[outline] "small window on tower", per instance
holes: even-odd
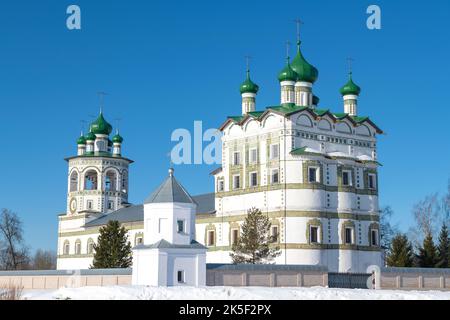
[[[314,183],[319,182],[318,168],[316,167],[309,167],[308,170],[308,180],[310,183]]]
[[[219,180],[218,183],[218,192],[223,192],[224,190],[224,182],[223,180]]]
[[[273,169],[271,172],[271,183],[274,184],[278,184],[279,182],[279,170],[277,169]]]
[[[257,172],[251,172],[250,175],[250,186],[252,187],[256,187],[258,185]]]
[[[272,226],[271,227],[271,242],[274,243],[278,242],[279,238],[279,230],[278,226],[274,225]]]
[[[353,229],[348,227],[346,228],[345,229],[345,244],[352,244],[353,242]]]
[[[184,233],[185,231],[185,227],[184,229],[185,224],[184,220],[178,220],[177,223],[177,232],[180,233]]]
[[[373,246],[377,246],[378,244],[378,230],[374,229],[372,230],[371,231],[371,245]]]
[[[88,210],[92,210],[93,208],[93,201],[92,200],[88,200],[87,203],[87,208]]]
[[[234,152],[233,157],[233,165],[240,165],[240,152]]]
[[[239,230],[237,229],[232,229],[231,234],[231,245],[235,244],[236,243],[237,243],[239,236]]]
[[[112,201],[108,201],[108,210],[114,210],[114,202]]]
[[[207,234],[207,246],[214,246],[215,244],[215,231],[213,230],[209,230]]]
[[[240,187],[240,176],[238,175],[234,175],[233,178],[233,189],[239,189]]]
[[[185,272],[183,270],[179,270],[178,272],[177,270],[177,282],[181,284],[184,283],[185,283]]]
[[[376,189],[376,175],[374,174],[369,174],[368,177],[368,188],[373,190]]]
[[[345,186],[351,186],[351,171],[347,170],[344,170],[342,173],[342,185]]]
[[[316,226],[310,226],[310,243],[318,243],[318,227]]]

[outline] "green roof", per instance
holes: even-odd
[[[99,116],[91,125],[91,131],[95,134],[100,134],[107,135],[111,134],[112,130],[112,126],[104,119],[102,112],[101,112]]]
[[[278,76],[278,80],[281,82],[286,81],[296,81],[298,77],[297,73],[293,70],[291,66],[288,57],[286,66],[283,69],[279,74]]]
[[[254,111],[252,112],[248,112],[247,114],[255,118],[258,118],[265,112],[261,111]]]
[[[342,96],[349,95],[359,95],[361,91],[361,88],[353,82],[352,78],[352,74],[350,71],[349,75],[349,79],[347,83],[340,89],[340,94],[341,92]]]
[[[247,76],[245,81],[241,84],[240,88],[240,92],[241,94],[246,93],[252,93],[256,94],[259,90],[259,86],[253,82],[250,78],[250,72],[251,71],[247,70]]]
[[[95,141],[96,137],[96,136],[92,131],[90,132],[86,135],[86,141]]]
[[[77,144],[80,145],[85,145],[86,143],[86,139],[83,135],[79,137],[77,141]]]
[[[118,132],[113,138],[112,141],[114,143],[122,143],[123,141],[123,139],[119,134]]]
[[[293,70],[297,73],[298,77],[298,81],[313,83],[318,79],[318,70],[305,59],[300,49],[301,42],[299,41],[298,40],[297,46],[298,48],[296,57],[293,60],[291,66]]]

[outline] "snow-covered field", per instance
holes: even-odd
[[[60,300],[68,299],[79,300],[181,300],[185,299],[200,300],[270,300],[274,299],[285,300],[450,300],[450,291],[412,291],[345,289],[333,289],[321,287],[303,288],[234,287],[204,287],[200,288],[186,287],[146,287],[116,286],[114,287],[96,287],[66,288],[53,291],[26,291],[23,295],[23,299],[38,300],[51,300],[55,299]]]

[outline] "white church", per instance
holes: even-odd
[[[256,108],[256,99],[259,88],[251,79],[249,69],[240,90],[242,98],[242,113],[235,116],[229,116],[220,127],[222,134],[222,166],[212,172],[215,183],[215,192],[192,197],[175,179],[173,170],[157,190],[141,206],[128,203],[129,183],[128,179],[129,165],[134,162],[122,154],[123,139],[118,132],[110,139],[113,129],[102,114],[91,124],[89,133],[78,138],[78,155],[66,159],[68,163],[67,211],[59,216],[57,269],[89,269],[93,260],[93,246],[97,240],[99,229],[111,220],[116,220],[127,228],[130,242],[135,246],[134,259],[139,259],[150,268],[152,264],[176,264],[177,250],[183,248],[191,256],[185,264],[201,263],[205,258],[207,263],[231,263],[230,252],[232,244],[240,237],[240,230],[248,209],[255,206],[271,218],[273,245],[281,248],[282,254],[274,260],[276,264],[325,265],[332,272],[365,272],[369,265],[381,265],[378,189],[377,135],[383,133],[369,118],[358,113],[358,101],[361,89],[354,83],[350,72],[348,82],[340,89],[343,99],[342,113],[319,108],[319,99],[312,91],[318,76],[318,70],[305,60],[298,40],[296,57],[291,62],[289,58],[279,77],[281,102],[261,110]],[[151,279],[152,283],[173,283],[185,275],[180,271],[170,279]],[[160,253],[168,250],[175,255],[165,254],[161,261]],[[166,216],[162,221],[151,212]]]

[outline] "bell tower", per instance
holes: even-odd
[[[129,166],[133,161],[122,156],[122,147],[123,139],[118,132],[110,139],[113,128],[105,119],[101,111],[99,116],[90,126],[89,132],[86,136],[82,135],[77,141],[78,147],[77,155],[66,159],[68,163],[68,182],[67,205],[67,215],[71,216],[75,215],[93,213],[109,213],[119,209],[128,203],[128,188]]]

